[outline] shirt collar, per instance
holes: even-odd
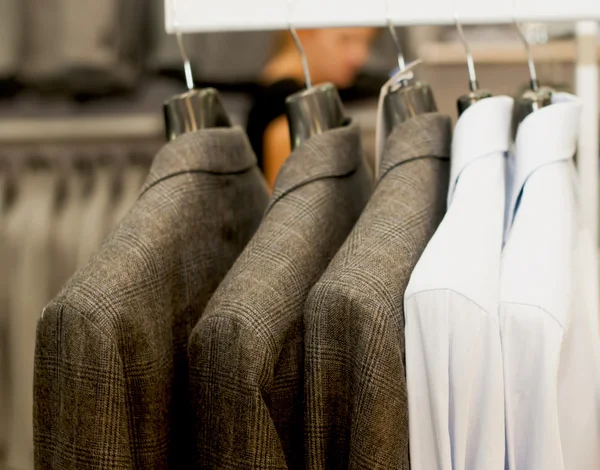
[[[280,200],[289,193],[300,187],[313,181],[328,178],[346,176],[356,171],[363,162],[360,130],[357,125],[350,125],[327,131],[311,137],[293,151],[281,168],[277,178],[267,212]]]
[[[484,99],[472,105],[461,115],[456,124],[452,146],[450,181],[448,200],[450,205],[460,175],[467,166],[479,158],[496,153],[504,153],[509,150],[511,139],[511,126],[514,100],[507,96],[498,96]]]
[[[537,169],[548,164],[572,159],[576,150],[579,127],[579,115],[581,107],[581,102],[576,96],[566,93],[553,93],[552,104],[534,112],[525,118],[518,128],[515,146],[515,156],[513,164],[513,179],[509,202],[510,222],[514,216],[518,199],[527,180]]]

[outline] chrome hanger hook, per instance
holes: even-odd
[[[404,71],[406,67],[404,56],[402,51],[396,31],[391,19],[388,18],[388,28],[390,32],[398,54],[398,65],[400,71]]]
[[[183,61],[186,83],[187,87],[190,91],[194,89],[194,81],[192,73],[191,64],[189,59],[186,53],[184,48],[182,35],[180,32],[176,32],[176,37],[178,45],[179,50]]]
[[[191,65],[190,61],[187,55],[184,47],[182,34],[179,30],[177,18],[176,0],[171,0],[170,3],[171,11],[171,15],[173,19],[173,23],[178,47],[183,63],[186,82],[187,87],[190,91],[194,89],[194,82]]]
[[[288,29],[293,39],[296,46],[301,57],[302,66],[305,79],[306,88],[310,90],[313,86],[310,74],[307,57],[304,50],[295,28],[290,20],[292,7],[293,7],[293,0],[288,0]]]
[[[386,4],[387,17],[387,21],[388,29],[392,37],[398,56],[398,65],[400,71],[404,71],[406,67],[405,60],[401,45],[397,35],[396,29],[391,18],[390,7],[390,0],[388,0]]]
[[[528,66],[530,77],[530,86],[532,91],[539,91],[539,79],[538,81],[535,65],[531,51],[530,44],[522,30],[522,29],[515,16],[513,20],[517,33],[526,50]]]
[[[473,56],[465,36],[462,25],[459,21],[457,12],[455,10],[454,16],[455,24],[461,41],[465,50],[467,58],[467,64],[469,76],[469,85],[470,91],[474,92],[478,90],[479,88],[477,80],[476,75]]]

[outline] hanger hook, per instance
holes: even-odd
[[[404,56],[400,45],[396,31],[391,19],[388,19],[388,28],[390,32],[398,54],[398,65],[400,71],[404,71],[406,67]]]
[[[173,21],[178,48],[183,62],[186,82],[187,87],[190,91],[194,89],[194,82],[191,65],[190,61],[187,55],[184,47],[182,34],[179,30],[179,25],[177,19],[176,0],[171,0],[170,2],[171,14]]]
[[[457,12],[455,10],[454,17],[455,23],[459,37],[464,47],[467,58],[467,64],[469,76],[469,85],[470,91],[474,92],[478,90],[479,88],[476,76],[475,68],[474,63],[473,56],[465,36],[462,25],[459,21]]]
[[[192,73],[191,64],[189,59],[186,53],[184,48],[182,34],[177,30],[176,35],[179,50],[183,61],[186,83],[187,87],[190,91],[194,89],[194,81]]]
[[[404,56],[397,34],[396,29],[391,17],[390,8],[390,0],[386,4],[387,17],[387,21],[388,29],[392,37],[398,56],[398,65],[400,71],[404,71],[406,67]]]
[[[515,16],[513,21],[518,35],[526,50],[528,66],[529,70],[530,78],[530,86],[532,91],[539,91],[539,80],[538,80],[535,66],[531,50],[530,44],[523,32],[522,29]]]
[[[305,52],[302,45],[295,28],[292,24],[290,19],[291,15],[291,10],[293,6],[293,0],[289,0],[288,5],[288,28],[291,35],[301,57],[302,66],[305,79],[306,88],[309,89],[313,87],[309,69],[308,62]]]

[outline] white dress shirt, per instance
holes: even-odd
[[[502,354],[497,314],[499,295],[499,279],[505,208],[505,156],[509,148],[513,99],[500,96],[485,99],[471,106],[458,120],[453,138],[448,211],[413,272],[405,295],[407,384],[408,388],[411,468],[415,470],[497,470],[504,470],[505,450]]]
[[[597,378],[598,366],[598,331],[592,328],[592,316],[598,316],[597,255],[593,242],[578,224],[576,182],[572,159],[576,149],[580,107],[578,100],[571,95],[556,93],[551,105],[528,116],[519,127],[516,141],[511,190],[508,200],[507,241],[502,255],[499,312],[504,368],[507,460],[507,469],[582,470],[600,468],[600,441],[598,413],[599,401]]]

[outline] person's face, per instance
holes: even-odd
[[[325,29],[304,31],[302,42],[309,62],[311,74],[315,81],[323,82],[328,81],[333,83],[338,87],[342,88],[351,86],[357,74],[367,60],[371,43],[376,33],[376,28],[340,28],[338,29]]]

